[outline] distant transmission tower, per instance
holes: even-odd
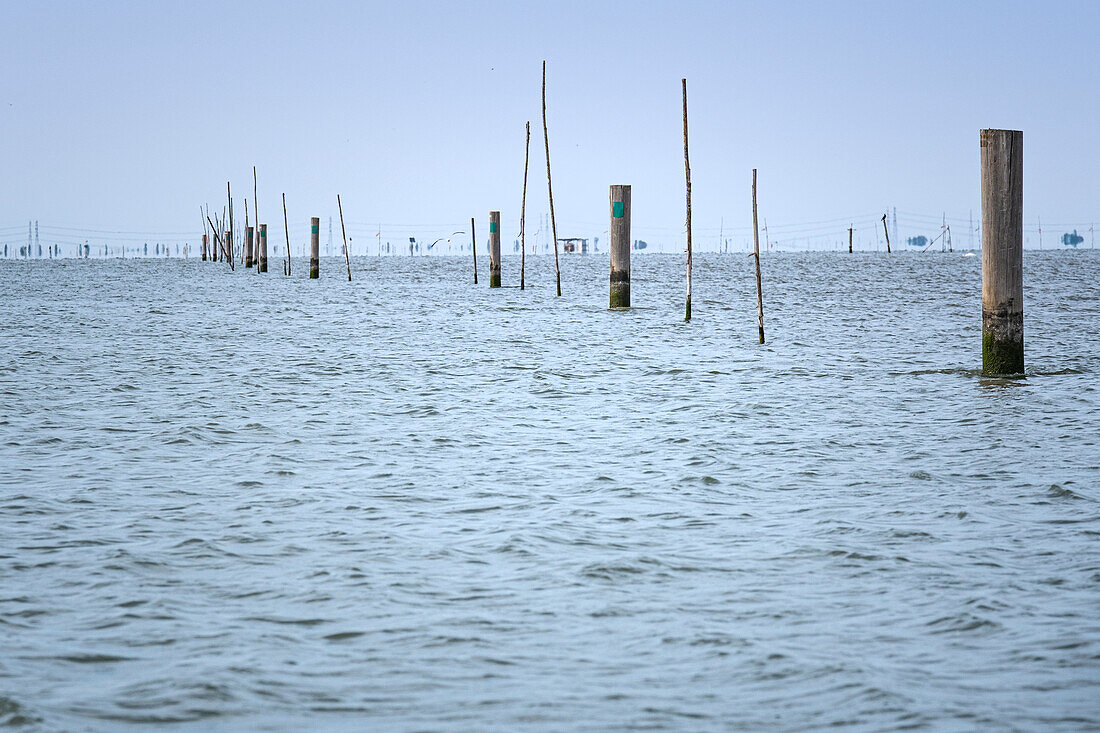
[[[893,207],[892,212],[892,226],[894,233],[894,241],[900,243],[900,239],[898,234],[897,215],[896,207]]]
[[[34,223],[35,224],[34,231],[35,235],[34,239],[35,245],[35,251],[37,252],[37,256],[41,257],[42,254],[41,249],[39,242],[38,222],[36,219]]]
[[[32,246],[33,242],[32,233],[32,221],[28,220],[28,242],[26,250],[26,255],[28,258],[32,256]]]
[[[328,222],[328,234],[327,253],[330,257],[332,254],[332,218],[330,215]]]
[[[973,221],[973,213],[971,208],[970,213],[968,243],[968,249],[973,250],[973,236],[974,232]]]

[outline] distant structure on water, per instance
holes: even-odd
[[[559,240],[562,244],[564,253],[575,253],[588,254],[588,238],[564,238]]]
[[[1076,228],[1072,233],[1066,233],[1062,235],[1061,240],[1063,245],[1075,248],[1084,241],[1083,237],[1077,234]]]
[[[922,235],[919,235],[914,237],[909,237],[906,241],[908,246],[919,247],[924,247],[928,245],[928,238]]]

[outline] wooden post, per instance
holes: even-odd
[[[229,262],[231,269],[234,269],[234,255],[233,251],[234,243],[234,222],[232,202],[230,186],[230,182],[227,181],[228,212],[229,220],[229,228],[225,243]]]
[[[258,273],[266,273],[268,269],[267,228],[267,224],[259,224],[259,236]]]
[[[475,285],[478,284],[478,278],[476,256],[476,237],[475,220],[472,216],[471,221],[471,230],[473,261],[473,265],[474,277],[473,281]]]
[[[891,249],[889,236],[889,232],[886,221],[887,217],[885,213],[883,214],[882,221],[883,225],[886,239],[887,253],[891,253]]]
[[[285,198],[285,191],[282,195],[282,200],[284,212],[284,230],[286,237],[286,258],[284,264],[284,273],[287,277],[291,275],[291,266],[290,249],[289,230],[287,220],[287,216]]]
[[[319,278],[319,217],[311,217],[310,262],[309,279],[315,279]]]
[[[257,193],[257,182],[256,167],[253,165],[254,191],[254,196],[253,200],[255,221],[257,226],[257,233],[258,235],[259,220],[258,202]]]
[[[554,246],[556,279],[557,287],[557,296],[561,296],[561,290],[560,269],[558,253],[558,242],[556,232],[556,221],[553,202],[550,160],[548,139],[546,105],[546,63],[544,59],[542,66],[542,108],[548,184],[550,213]]]
[[[344,251],[347,269],[348,282],[351,282],[350,258],[345,227],[342,212],[342,204],[338,193],[338,205],[343,239]]]
[[[686,258],[686,322],[691,320],[692,270],[692,243],[691,220],[691,188],[688,141],[688,123],[686,77],[682,81],[683,117],[684,149],[686,184],[686,233],[687,237]]]
[[[521,290],[525,289],[525,208],[529,158],[530,124],[528,120],[526,124],[525,164],[522,201],[521,206],[520,238],[521,242],[521,263],[520,286]]]
[[[849,235],[849,253],[853,253],[853,228],[849,227],[848,231]]]
[[[1024,372],[1022,248],[1023,240],[1022,221],[1023,131],[984,129],[980,131],[982,226],[982,354],[983,372],[990,374],[1020,374]]]
[[[610,308],[628,308],[631,304],[630,298],[631,192],[631,185],[610,185],[610,201],[611,215],[609,231],[610,267]]]
[[[501,288],[501,282],[500,222],[500,211],[490,211],[489,216],[489,238],[490,260],[490,288]]]
[[[201,255],[202,261],[207,261],[207,250],[208,236],[205,232],[202,236]]]
[[[251,268],[253,264],[253,260],[254,226],[246,226],[245,243],[245,264],[246,268]]]
[[[763,318],[762,291],[762,284],[760,258],[759,235],[757,212],[757,169],[753,168],[752,199],[754,234],[754,251],[757,294],[759,343],[764,345],[765,341]]]

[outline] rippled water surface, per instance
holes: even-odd
[[[692,323],[683,323],[683,257],[635,256],[632,311],[609,312],[606,257],[562,257],[564,297],[553,297],[553,258],[531,259],[528,290],[473,287],[464,258],[390,258],[353,260],[354,282],[341,279],[342,260],[324,260],[322,279],[247,272],[193,260],[0,262],[0,724],[19,730],[687,730],[856,728],[1079,730],[1100,725],[1100,256],[1085,251],[1027,253],[1025,268],[1027,378],[1005,381],[980,376],[980,258],[938,254],[777,254],[764,257],[767,346],[757,345],[752,261],[740,255],[697,255]],[[517,260],[508,258],[504,282],[516,281]]]

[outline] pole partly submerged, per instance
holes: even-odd
[[[887,225],[887,215],[884,213],[882,217],[882,222],[884,230],[886,240],[887,254],[891,253],[891,248],[889,235],[889,231]]]
[[[752,202],[754,237],[754,252],[757,295],[757,306],[759,341],[760,345],[765,343],[762,296],[762,284],[759,241],[759,233],[757,211],[757,171],[754,167],[752,181]]]
[[[319,279],[319,217],[311,217],[310,246],[310,252],[309,279]]]
[[[1022,206],[1023,152],[1023,132],[1014,130],[982,129],[980,133],[982,232],[982,364],[984,373],[994,375],[1022,374],[1024,370],[1024,338],[1022,250],[1023,240]]]
[[[342,210],[342,205],[339,193],[338,195],[338,207],[340,216],[341,228],[343,239],[345,259],[346,261],[348,281],[351,282],[350,258],[344,221]]]
[[[266,273],[268,269],[267,226],[266,224],[260,224],[259,227],[258,261],[257,270],[258,273]]]
[[[501,259],[500,236],[500,211],[489,211],[489,241],[490,263],[490,288],[501,288]]]
[[[550,211],[552,234],[554,241],[554,248],[557,296],[562,296],[557,234],[556,233],[556,222],[552,192],[551,171],[549,149],[547,125],[546,86],[546,63],[544,59],[542,66],[542,110],[546,159]]]
[[[284,215],[284,230],[286,238],[286,258],[284,264],[284,274],[289,277],[291,273],[291,267],[289,231],[287,220],[287,215],[285,197],[285,193],[282,193],[282,200]]]
[[[523,184],[523,191],[521,207],[520,235],[521,245],[521,257],[520,290],[525,289],[525,209],[526,193],[528,177],[529,153],[530,131],[530,124],[527,120],[526,127],[525,158],[525,164]]]
[[[692,241],[691,218],[691,186],[688,137],[688,116],[686,78],[682,78],[683,127],[685,171],[686,181],[686,309],[685,321],[691,321],[692,273]]]
[[[475,218],[471,217],[471,245],[473,256],[473,281],[475,285],[478,284],[478,279],[476,255],[476,235]]]
[[[631,185],[611,185],[609,197],[610,203],[609,249],[610,269],[610,308],[627,308],[631,306],[630,289],[631,204]]]

